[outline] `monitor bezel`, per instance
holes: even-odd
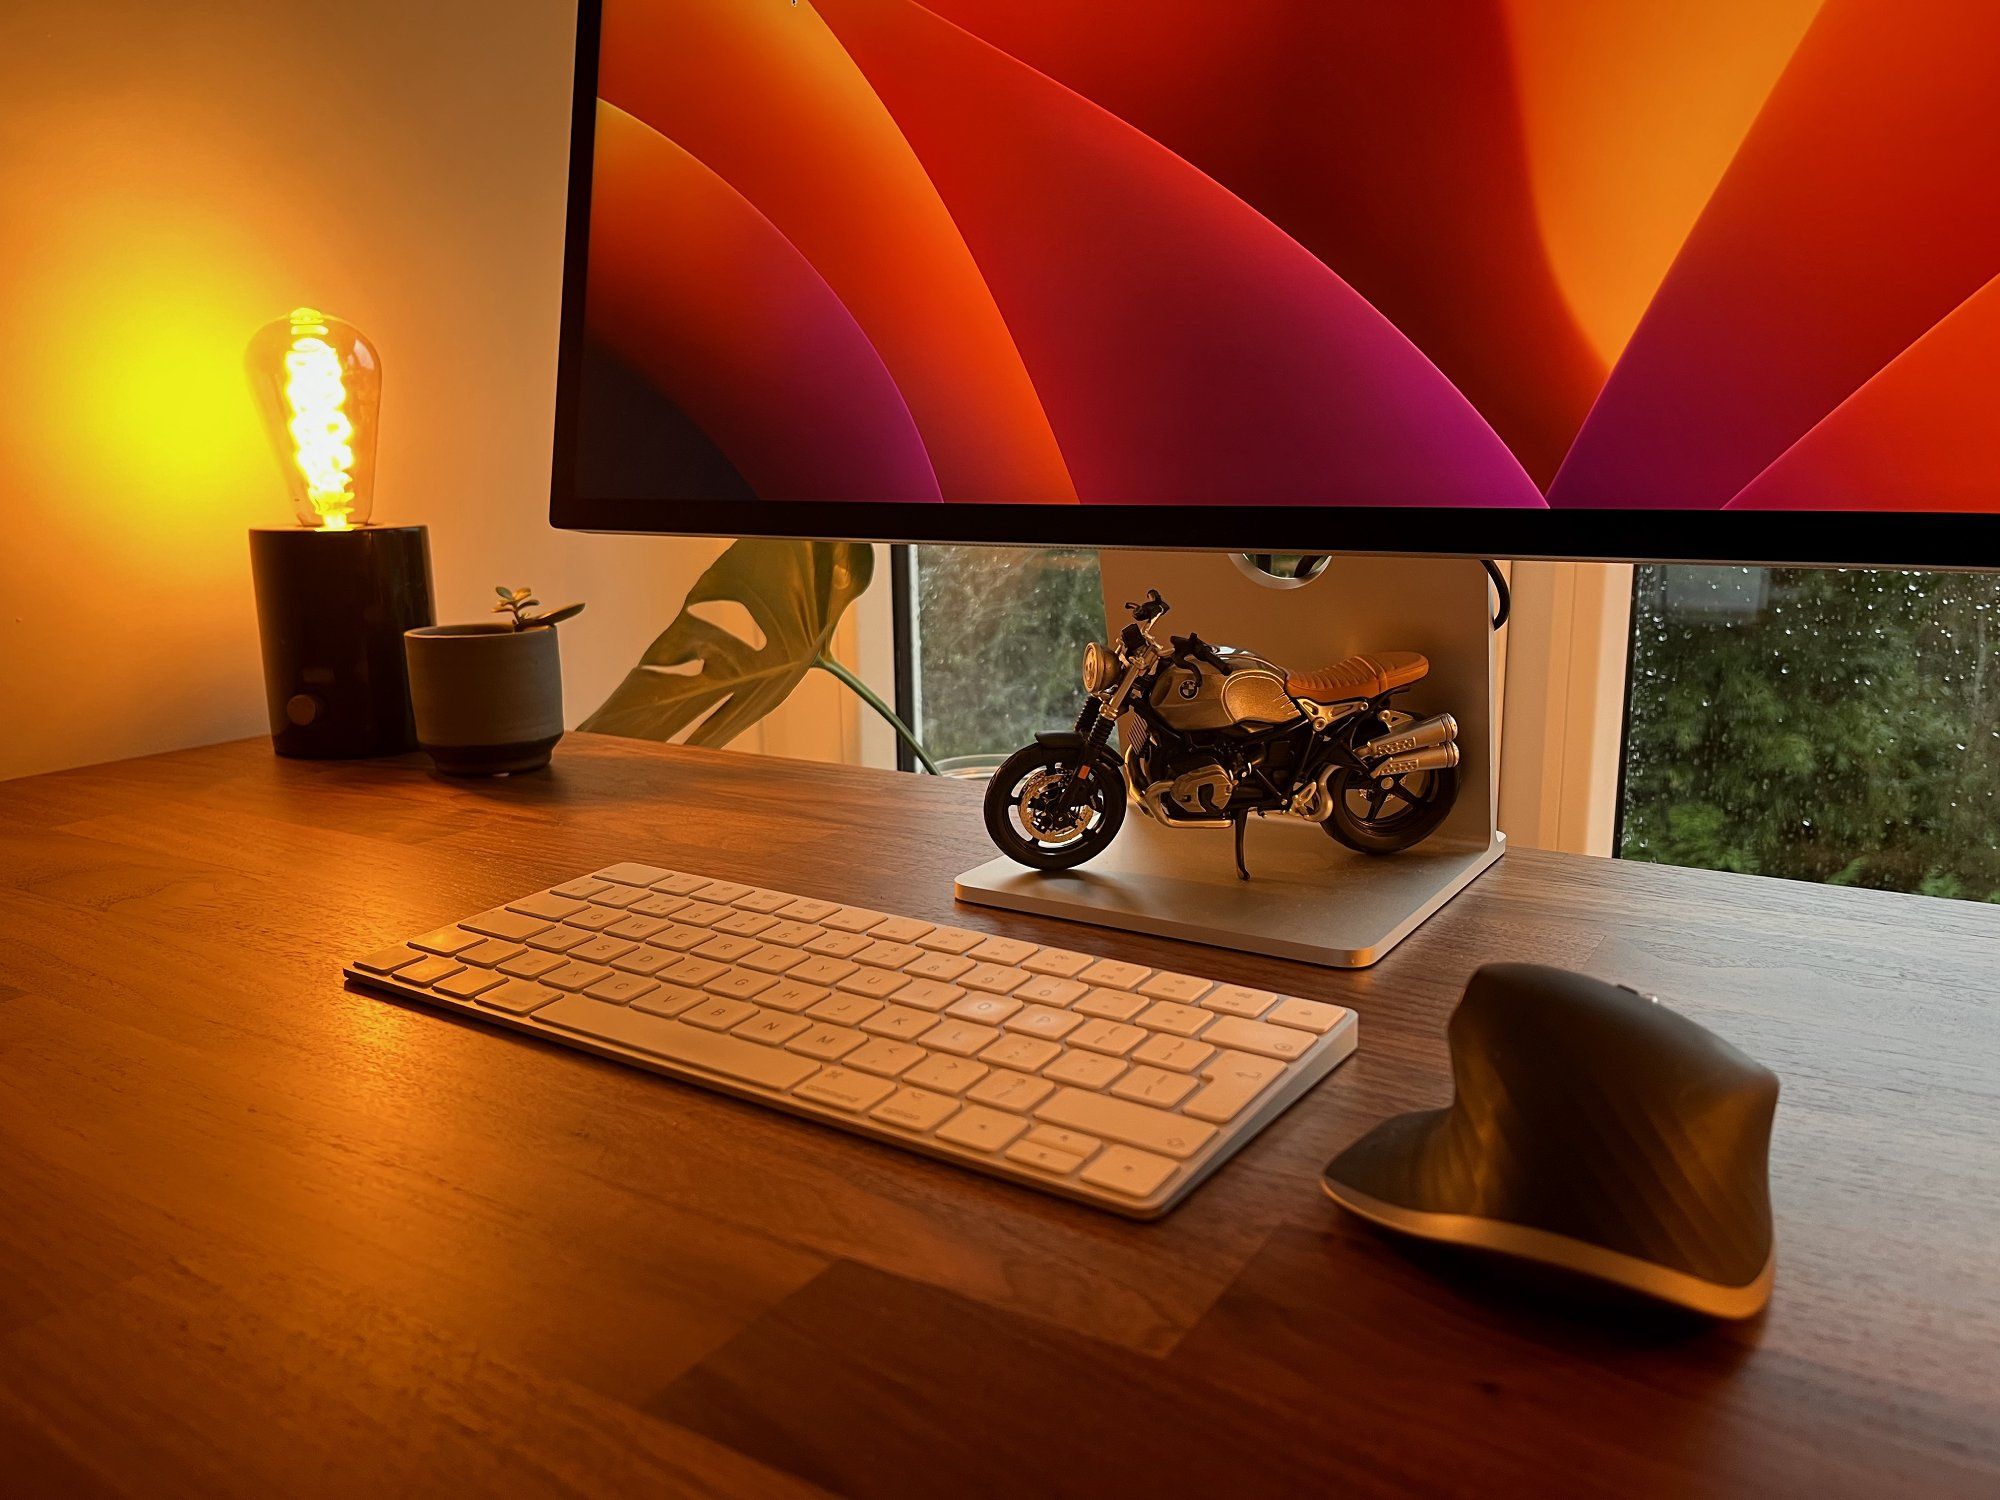
[[[549,522],[563,530],[712,537],[755,536],[883,542],[1399,554],[1563,560],[1992,570],[2000,567],[2000,512],[1882,510],[1548,509],[1478,507],[1311,505],[1144,505],[939,502],[759,501],[747,503],[671,497],[592,497],[578,493],[575,484],[602,0],[578,0]]]

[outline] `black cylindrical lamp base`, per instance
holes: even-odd
[[[415,747],[403,638],[405,630],[435,623],[426,527],[418,526],[365,526],[339,532],[292,527],[251,529],[250,548],[271,732],[277,754],[305,758],[349,758],[403,753]]]

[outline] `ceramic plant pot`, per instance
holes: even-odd
[[[518,631],[505,623],[425,626],[405,632],[405,645],[417,741],[442,773],[469,776],[497,776],[536,770],[546,766],[564,728],[557,629],[547,626]]]

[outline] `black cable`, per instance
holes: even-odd
[[[1491,581],[1497,596],[1496,609],[1492,619],[1492,628],[1497,631],[1505,625],[1511,613],[1511,595],[1508,584],[1497,563],[1491,559],[1481,559],[1481,563]]]

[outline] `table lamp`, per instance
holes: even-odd
[[[298,524],[250,529],[250,548],[270,724],[275,750],[281,755],[316,758],[396,754],[415,748],[403,643],[405,630],[435,623],[426,530],[423,526],[382,526],[371,523],[382,364],[374,347],[353,325],[303,306],[259,329],[247,348],[246,365],[253,394],[285,478]]]

